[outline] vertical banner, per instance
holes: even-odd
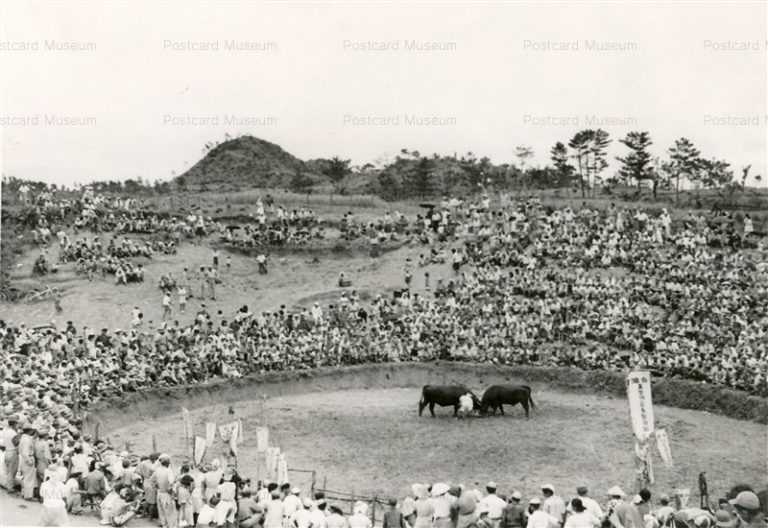
[[[237,448],[239,433],[239,426],[238,422],[233,422],[234,426],[230,434],[229,442],[229,446],[232,453],[237,458]]]
[[[279,484],[284,484],[282,483],[288,482],[288,473],[287,462],[283,453],[279,454],[278,466],[277,479],[276,479]]]
[[[256,431],[257,441],[257,452],[266,452],[269,447],[269,431],[267,427],[258,427]]]
[[[190,447],[190,440],[192,436],[192,430],[190,413],[187,408],[181,407],[182,415],[184,426],[185,444],[187,453],[185,454],[189,455]]]
[[[629,403],[632,426],[634,434],[638,441],[642,443],[646,442],[650,436],[654,431],[655,426],[653,408],[651,394],[651,379],[649,371],[633,371],[626,377],[627,395]]]
[[[205,454],[206,448],[207,443],[205,438],[196,435],[195,439],[193,452],[194,456],[194,462],[196,466],[200,466],[203,460]]]
[[[659,452],[660,456],[666,467],[670,468],[673,467],[673,463],[670,444],[669,443],[669,439],[665,429],[657,429],[655,433],[657,448]]]
[[[279,457],[280,453],[280,449],[276,447],[271,447],[267,449],[266,458],[266,475],[269,480],[277,480],[277,473]]]
[[[649,442],[639,442],[635,441],[635,448],[636,472],[637,486],[638,490],[647,487],[649,485],[654,483],[654,479],[650,446]]]
[[[214,445],[215,440],[216,428],[216,424],[209,421],[206,425],[206,444],[209,449]]]

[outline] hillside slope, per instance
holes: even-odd
[[[251,136],[243,136],[220,143],[210,150],[205,156],[186,172],[176,178],[176,182],[192,187],[229,185],[243,187],[284,187],[297,170],[304,172],[308,170],[303,161],[282,149],[279,145]]]

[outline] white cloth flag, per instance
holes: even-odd
[[[278,467],[279,460],[280,454],[280,449],[277,447],[271,447],[267,449],[266,460],[266,469],[269,479],[277,481]]]
[[[194,462],[198,467],[200,465],[204,457],[206,450],[206,439],[196,435],[194,445]]]
[[[184,425],[185,438],[188,440],[192,437],[192,429],[190,412],[185,408],[181,408]]]
[[[257,452],[266,452],[269,447],[269,431],[267,427],[258,427],[256,432],[257,440]]]
[[[657,446],[660,456],[666,467],[673,467],[673,461],[671,452],[671,448],[669,443],[669,439],[665,429],[657,429],[655,432]]]
[[[650,436],[654,432],[655,424],[651,393],[651,380],[650,373],[646,371],[633,371],[626,378],[627,395],[630,409],[630,415],[633,431],[636,438],[639,442],[646,442]]]
[[[279,456],[277,478],[277,483],[282,484],[288,481],[288,469],[287,462],[285,458],[285,455],[281,453]]]
[[[214,445],[215,440],[216,428],[216,424],[212,422],[208,422],[206,425],[206,444],[209,449]]]
[[[230,449],[232,453],[236,458],[237,454],[237,445],[239,442],[239,422],[234,422],[235,426],[231,432],[229,438],[229,443]]]

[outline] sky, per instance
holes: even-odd
[[[0,125],[2,174],[60,184],[141,177],[154,181],[182,173],[202,157],[205,143],[247,133],[271,141],[302,159],[341,156],[357,164],[389,160],[403,148],[427,154],[475,153],[498,163],[512,162],[518,144],[534,148],[533,166],[548,164],[550,147],[584,128],[605,128],[612,136],[610,176],[619,166],[613,158],[626,152],[618,140],[631,130],[648,130],[653,140],[652,154],[661,156],[681,135],[691,139],[706,157],[726,158],[738,173],[747,165],[766,182],[766,144],[767,2],[535,2],[218,2],[170,1],[92,2],[0,2]]]

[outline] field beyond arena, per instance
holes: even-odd
[[[285,452],[289,467],[317,471],[317,486],[370,497],[403,496],[412,482],[448,481],[468,485],[496,480],[505,492],[513,488],[522,490],[526,496],[535,496],[541,483],[550,481],[567,496],[585,482],[600,497],[609,486],[617,484],[632,490],[633,458],[633,438],[629,424],[626,400],[599,395],[574,394],[534,385],[534,398],[537,408],[527,422],[521,407],[508,408],[506,417],[454,419],[451,408],[436,408],[437,418],[430,418],[427,408],[421,418],[417,413],[420,388],[390,388],[334,390],[335,382],[327,381],[325,391],[289,394],[267,399],[263,417],[270,427],[270,444],[278,446]],[[655,406],[657,427],[664,427],[669,433],[675,468],[665,468],[655,455],[656,490],[662,491],[691,486],[701,471],[707,471],[712,496],[724,494],[734,481],[761,482],[765,474],[764,446],[765,426],[702,412]],[[177,463],[187,458],[181,413],[154,419],[142,419],[109,433],[110,441],[119,446],[128,442],[136,452],[151,452],[153,434],[159,450],[169,452]],[[206,422],[231,420],[230,407],[242,421],[246,439],[239,448],[238,466],[250,477],[256,474],[256,428],[262,421],[262,399],[207,406],[191,411],[193,429],[203,436]],[[309,490],[310,475],[290,472],[291,483]],[[207,460],[224,454],[224,444],[219,438],[213,452],[205,455]],[[365,384],[342,378],[340,386]],[[255,386],[252,392],[257,396],[264,387]],[[151,412],[151,406],[143,406],[142,413]],[[475,391],[484,388],[470,384]]]

